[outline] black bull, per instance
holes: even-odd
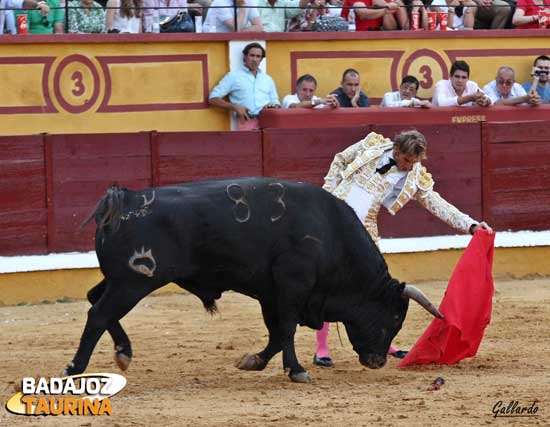
[[[130,341],[119,321],[145,296],[172,281],[197,296],[209,312],[216,311],[216,301],[224,291],[232,290],[258,299],[269,335],[267,346],[258,353],[245,355],[236,365],[242,370],[262,370],[274,355],[283,351],[283,367],[293,381],[310,382],[310,377],[300,364],[295,353],[294,337],[298,323],[319,330],[324,321],[342,321],[361,363],[371,368],[383,367],[392,340],[401,328],[407,312],[409,298],[413,298],[436,316],[442,316],[419,290],[393,279],[380,252],[350,207],[321,188],[307,184],[264,178],[225,179],[156,188],[135,192],[113,186],[101,200],[93,214],[97,223],[96,252],[104,279],[87,294],[92,305],[77,353],[64,373],[71,375],[83,372],[100,337],[107,330],[114,340],[116,361],[122,369],[128,368],[132,355]]]

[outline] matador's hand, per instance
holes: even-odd
[[[473,235],[477,230],[482,229],[486,230],[489,234],[492,234],[494,232],[493,230],[486,222],[482,221],[481,223],[475,224],[470,227],[470,234],[472,234]]]

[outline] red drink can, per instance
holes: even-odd
[[[18,34],[28,34],[27,16],[26,14],[24,15],[17,15],[17,28]]]
[[[437,12],[428,12],[428,30],[433,31],[436,29],[437,23]]]
[[[448,14],[447,12],[439,12],[438,14],[439,24],[439,28],[441,31],[445,31],[447,30]]]
[[[419,12],[412,12],[411,15],[411,21],[412,19],[411,25],[411,29],[415,31],[419,30],[419,24],[420,16]]]

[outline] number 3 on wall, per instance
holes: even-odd
[[[426,65],[422,65],[419,70],[420,74],[421,74],[422,78],[420,81],[420,87],[427,90],[432,88],[434,84],[434,82],[432,76],[432,70],[430,66]]]
[[[95,104],[99,96],[99,92],[100,80],[98,71],[95,64],[88,58],[82,55],[71,55],[62,59],[55,70],[53,82],[55,98],[61,107],[69,113],[78,114],[90,110]]]
[[[403,76],[408,75],[413,75],[419,80],[420,86],[418,93],[419,98],[427,99],[431,98],[436,83],[440,80],[448,78],[448,72],[446,63],[438,52],[428,49],[421,49],[412,53],[405,61],[403,65]]]
[[[71,79],[73,82],[73,88],[71,92],[76,97],[82,96],[85,92],[85,87],[83,81],[83,75],[81,71],[74,71],[71,77]]]

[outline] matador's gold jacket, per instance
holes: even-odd
[[[376,243],[379,239],[377,223],[377,218],[381,204],[394,216],[410,199],[415,199],[430,212],[451,226],[465,233],[469,231],[470,226],[478,223],[443,199],[438,193],[433,190],[434,184],[432,177],[419,162],[415,163],[411,171],[407,172],[398,171],[397,166],[392,166],[387,173],[383,174],[376,173],[376,168],[381,167],[379,163],[390,156],[393,148],[393,142],[379,134],[372,132],[363,139],[335,156],[325,180],[323,188],[346,202],[353,208]]]

